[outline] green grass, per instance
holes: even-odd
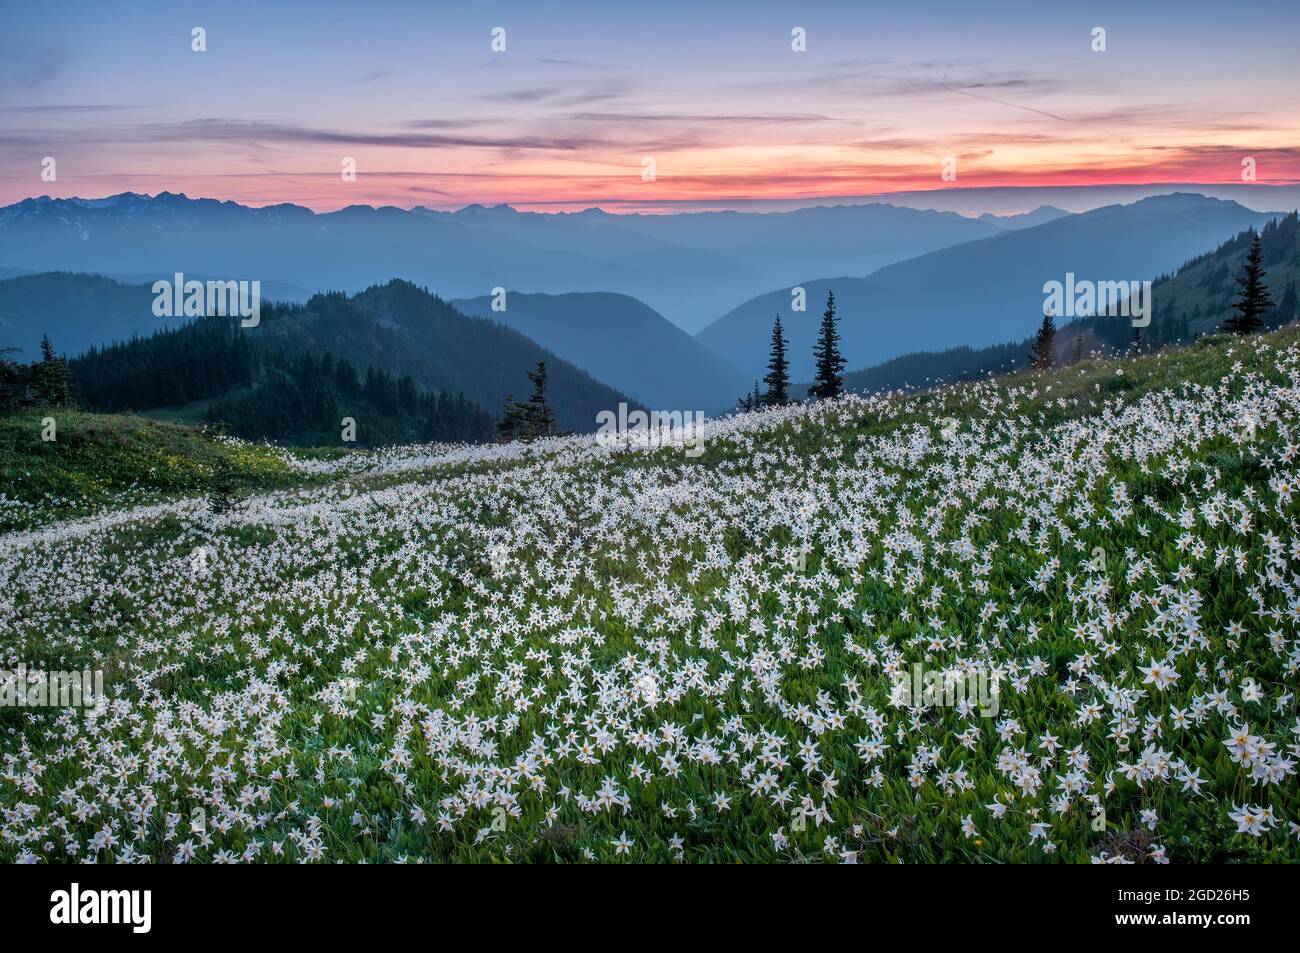
[[[0,417],[0,496],[19,503],[0,509],[0,532],[42,524],[48,521],[181,496],[207,494],[222,462],[229,468],[229,478],[237,492],[250,493],[304,484],[311,482],[286,464],[279,451],[263,445],[221,440],[207,430],[127,415],[104,415],[69,409],[24,412]],[[303,451],[305,457],[325,458],[342,454],[340,450]],[[53,440],[45,440],[48,419],[53,421]]]
[[[1107,446],[1103,472],[1058,505],[1076,537],[1016,538],[1025,518],[1013,496],[1034,486],[982,484],[956,508],[935,509],[957,477],[979,481],[981,467],[1014,469],[1057,436],[1050,428],[1167,390],[1150,414],[1245,367],[1277,387],[1291,384],[1272,356],[1298,340],[1291,330],[1250,341],[1219,339],[1140,360],[1097,362],[882,402],[711,441],[698,459],[670,451],[432,467],[319,479],[280,523],[275,510],[209,527],[185,518],[134,519],[81,540],[38,542],[10,556],[0,642],[7,661],[99,668],[132,715],[79,733],[80,717],[11,709],[0,713],[0,753],[18,755],[12,780],[0,780],[0,807],[34,804],[43,824],[66,824],[84,854],[92,836],[115,818],[118,843],[168,861],[189,832],[168,835],[161,813],[203,807],[213,819],[243,790],[260,790],[255,831],[234,824],[198,855],[258,849],[258,859],[304,859],[303,835],[334,860],[576,861],[616,859],[610,842],[626,831],[636,860],[673,861],[669,837],[684,837],[686,859],[713,862],[837,859],[826,836],[870,861],[1083,862],[1102,851],[1143,859],[1155,842],[1176,862],[1300,861],[1284,822],[1300,819],[1294,779],[1265,789],[1249,782],[1222,742],[1240,720],[1285,752],[1296,717],[1295,674],[1265,636],[1276,625],[1296,645],[1285,586],[1262,591],[1280,621],[1260,618],[1252,579],[1213,565],[1214,549],[1241,547],[1256,567],[1268,532],[1290,543],[1297,504],[1257,508],[1248,533],[1195,519],[1191,533],[1210,548],[1205,559],[1180,549],[1181,526],[1151,514],[1106,517],[1114,484],[1177,515],[1215,497],[1270,499],[1274,457],[1289,439],[1275,422],[1248,446],[1221,435],[1141,461],[1123,441]],[[888,680],[857,651],[888,645],[907,659],[946,665],[959,653],[913,641],[929,616],[997,659],[1041,659],[1048,670],[1002,701],[1032,756],[1044,731],[1089,755],[1088,783],[1105,793],[1107,830],[1093,832],[1083,802],[1059,818],[1049,804],[1063,771],[1059,753],[1038,794],[1022,799],[994,765],[1005,744],[994,722],[935,710],[914,722],[888,704]],[[1179,684],[1141,699],[1125,751],[1109,739],[1110,717],[1080,725],[1077,701],[1057,690],[1082,651],[1097,653],[1093,671],[1126,688],[1142,685],[1136,669],[1166,642],[1144,632],[1148,612],[1108,633],[1113,655],[1076,636],[1075,626],[1143,598],[1199,591],[1206,646],[1178,662]],[[592,765],[566,754],[539,768],[546,789],[513,784],[520,811],[495,831],[490,805],[465,810],[448,833],[435,829],[441,801],[463,796],[470,772],[519,764],[540,737],[549,749],[571,729],[582,742],[624,720],[653,732],[668,724],[723,753],[717,766],[683,757],[675,778],[622,737]],[[805,774],[795,750],[810,728],[745,683],[750,652],[776,644],[730,618],[728,597],[740,598],[771,633],[782,626],[794,656],[780,667],[784,703],[845,710],[847,678],[888,721],[878,786],[855,748],[872,731],[860,714],[817,737],[822,769]],[[48,470],[93,475],[102,457],[108,472],[133,480],[161,444],[221,454],[231,448],[186,428],[83,415],[93,433]],[[946,450],[878,464],[886,496],[876,511],[862,506],[867,481],[852,461],[907,434],[933,433],[945,416],[979,438],[952,476],[928,469]],[[755,757],[727,724],[786,738],[781,784],[828,807],[830,822],[796,829],[790,806],[751,796],[740,768]],[[613,693],[629,655],[668,675],[689,665],[716,687],[646,707],[597,703],[597,682]],[[1177,783],[1128,782],[1118,766],[1141,755],[1147,717],[1163,719],[1154,741],[1202,771],[1204,794],[1184,796]],[[791,529],[766,516],[806,490],[819,527],[802,573],[791,568]],[[886,534],[906,530],[928,545],[921,585],[883,575]],[[101,800],[87,764],[122,805],[151,790],[160,803],[135,839],[122,807],[79,818],[76,799]],[[943,793],[932,770],[918,789],[908,783],[909,761],[920,746],[943,749],[942,768],[967,768],[972,790]],[[1203,722],[1176,729],[1169,715],[1215,684],[1228,685],[1241,719],[1211,712]],[[1280,826],[1260,840],[1238,834],[1227,812],[1246,802],[1270,806]],[[608,776],[628,795],[628,810],[584,812],[558,789],[591,796]],[[204,494],[217,457],[179,481],[151,484],[152,494]],[[845,564],[845,526],[870,514],[880,525],[862,533],[863,570]],[[246,491],[293,485],[303,478],[240,463]],[[178,720],[185,725],[155,780],[132,757],[155,755]],[[315,693],[342,678],[356,679],[356,700],[332,705]],[[511,540],[508,569],[494,577],[489,546],[498,533]],[[454,720],[464,735],[446,751],[436,749],[436,718]],[[195,578],[186,561],[198,544],[214,549],[210,571]],[[1051,822],[1052,854],[1026,836],[1033,818]],[[1245,677],[1265,686],[1268,705],[1243,701],[1236,692]],[[1053,557],[1061,569],[1039,593],[1026,584]],[[517,712],[505,685],[517,678],[534,704]],[[1151,560],[1151,574],[1129,581],[1130,550]],[[703,616],[720,612],[715,648],[703,645]],[[49,860],[68,860],[60,833],[51,849],[24,844]],[[713,544],[735,561],[725,568],[704,565]],[[996,796],[1012,807],[1000,823],[984,809]],[[692,623],[669,621],[668,606],[692,606]],[[284,466],[276,452],[240,446],[237,451]],[[1101,574],[1085,568],[1096,546],[1109,557]],[[973,562],[939,547],[970,541]],[[1140,811],[1157,811],[1159,829],[1148,836]],[[0,860],[18,855],[18,842],[0,838]],[[16,812],[0,829],[16,835],[27,825]],[[710,806],[719,790],[734,798],[730,812]],[[970,724],[977,734],[969,751],[954,740]],[[1224,631],[1234,621],[1248,628],[1235,646]],[[682,491],[671,504],[656,501],[656,487]],[[840,782],[834,799],[821,794],[825,774]],[[965,837],[960,818],[970,814],[980,835]],[[776,852],[770,835],[781,827],[789,849]],[[633,762],[652,768],[653,780],[637,781]],[[1186,564],[1190,583],[1171,581]]]
[[[193,401],[182,405],[156,408],[140,412],[139,416],[149,419],[184,425],[202,426],[207,420],[208,409],[220,399],[235,398],[241,397],[253,391],[251,386],[233,387],[219,398],[207,398]]]
[[[143,416],[100,414],[71,409],[29,411],[0,417],[0,496],[21,503],[21,513],[0,511],[0,533],[47,521],[181,496],[209,494],[220,463],[226,462],[236,490],[244,494],[318,483],[329,478],[309,477],[284,464],[284,452],[303,459],[335,460],[351,452],[337,447],[279,449],[247,442],[220,440],[212,430],[185,422],[194,416],[185,408],[171,408]],[[1047,372],[1022,372],[998,379],[1003,386],[1030,385],[1038,394],[1021,402],[1020,413],[1040,413],[1039,421],[1048,425],[1092,413],[1107,399],[1191,383],[1212,384],[1228,370],[1230,349],[1252,346],[1225,335],[1204,336],[1192,346],[1124,362],[1092,360]],[[860,437],[889,432],[907,423],[928,425],[947,414],[961,419],[978,410],[978,398],[971,398],[969,388],[961,385],[897,400],[897,414],[854,422],[852,433]],[[628,455],[611,463],[613,468],[642,469],[649,465],[687,467],[735,458],[734,444],[722,443],[710,446],[699,460],[683,460],[677,451]],[[826,434],[815,428],[786,432],[796,446],[814,452]],[[411,480],[413,473],[354,479],[366,490]],[[1281,347],[1300,338],[1300,331],[1288,329],[1260,339]],[[56,440],[42,440],[45,419],[54,418]],[[441,472],[457,475],[479,468],[465,466]]]

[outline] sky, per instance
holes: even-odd
[[[1242,182],[1242,159],[1253,159],[1257,185],[1300,183],[1300,3],[1268,0],[1119,2],[891,0],[798,3],[718,2],[336,2],[201,2],[75,2],[6,4],[0,10],[0,205],[37,195],[97,197],[123,192],[180,192],[258,205],[291,202],[326,211],[358,203],[457,208],[474,202],[547,210],[601,206],[611,211],[727,207],[746,202],[980,187]],[[206,51],[192,50],[193,28],[205,30]],[[55,181],[41,178],[46,157],[55,159]],[[505,50],[491,48],[497,27],[504,29]],[[795,29],[804,30],[806,50],[793,50]],[[348,158],[355,160],[355,181],[340,174]],[[1094,51],[1096,28],[1105,30],[1105,51]]]

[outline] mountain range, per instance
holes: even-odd
[[[706,212],[675,215],[614,215],[594,209],[573,213],[522,213],[508,206],[470,206],[455,212],[358,206],[321,214],[291,203],[254,208],[235,203],[162,192],[155,196],[126,193],[96,200],[34,198],[0,209],[0,263],[14,271],[72,271],[117,276],[168,275],[177,272],[277,283],[305,290],[354,292],[396,277],[434,288],[447,297],[474,298],[502,288],[529,293],[610,292],[634,296],[685,330],[694,332],[728,309],[776,285],[818,274],[857,273],[953,244],[1000,233],[1002,225],[950,213],[877,205],[824,207],[777,213]]]
[[[590,430],[596,413],[624,401],[657,408],[724,412],[765,373],[773,315],[783,315],[794,381],[811,378],[813,341],[827,291],[835,291],[842,348],[849,369],[864,371],[908,355],[890,379],[934,364],[914,356],[938,348],[968,347],[972,366],[990,355],[979,350],[1022,341],[1041,320],[1044,282],[1073,273],[1080,280],[1154,280],[1249,228],[1258,228],[1278,216],[1196,194],[1171,194],[1074,214],[1046,205],[1020,215],[968,217],[882,205],[824,207],[777,213],[704,212],[674,215],[612,215],[596,210],[567,214],[521,213],[507,206],[471,206],[456,212],[357,207],[322,215],[292,205],[253,209],[233,203],[128,193],[102,200],[27,200],[0,212],[0,294],[0,343],[33,356],[43,332],[67,355],[183,323],[153,315],[149,281],[181,269],[187,277],[263,275],[264,297],[293,303],[251,336],[273,335],[285,353],[343,356],[361,371],[373,366],[435,394],[460,394],[494,414],[507,396],[526,397],[526,371],[543,359],[552,367],[562,429]],[[806,311],[791,312],[793,283],[751,298],[692,336],[648,301],[617,291],[536,292],[524,284],[493,285],[504,293],[454,297],[442,284],[432,284],[434,295],[393,274],[420,269],[446,275],[452,288],[486,284],[498,261],[515,262],[534,279],[551,264],[551,283],[579,281],[586,268],[631,282],[661,300],[681,301],[708,285],[704,306],[747,281],[757,262],[766,282],[802,274]],[[1218,260],[1161,291],[1175,294],[1193,325],[1226,303],[1232,267]],[[929,247],[907,260],[884,263],[865,276],[807,278],[814,269],[846,268]],[[385,275],[366,290],[312,295],[312,287],[350,287],[368,273]],[[92,273],[23,273],[54,260]],[[167,259],[167,267],[151,272],[144,262]],[[634,279],[631,262],[650,263]]]
[[[1260,231],[1244,230],[1211,250],[1190,260],[1174,273],[1154,280],[1152,291],[1153,312],[1150,325],[1142,329],[1139,345],[1144,348],[1179,342],[1221,330],[1239,290],[1236,280],[1256,233],[1260,236],[1265,283],[1275,307],[1262,318],[1267,329],[1278,328],[1300,317],[1297,290],[1300,279],[1300,217],[1294,212],[1266,223]],[[1034,336],[1026,334],[1015,340],[982,348],[963,347],[908,353],[878,365],[846,373],[843,384],[850,391],[867,392],[931,386],[938,383],[982,378],[988,374],[1024,369]],[[1058,363],[1073,361],[1079,355],[1123,353],[1133,346],[1131,323],[1104,317],[1090,317],[1058,325],[1054,353]],[[807,387],[795,387],[795,394],[803,395]]]
[[[730,364],[640,301],[626,295],[594,292],[557,295],[508,293],[501,311],[492,311],[492,298],[457,299],[451,303],[465,313],[496,321],[519,332],[603,382],[626,392],[647,406],[659,409],[702,410],[710,414],[733,407],[738,396],[752,387]]]
[[[941,345],[979,347],[1022,338],[1036,327],[1043,314],[1044,283],[1073,273],[1079,280],[1149,280],[1164,275],[1247,227],[1258,227],[1283,213],[1257,213],[1235,203],[1191,194],[1171,194],[1054,218],[1043,223],[938,250],[878,269],[865,277],[825,277],[799,282],[806,292],[807,312],[792,314],[790,286],[763,294],[728,312],[696,336],[750,378],[766,366],[773,316],[781,313],[790,348],[792,377],[803,380],[812,377],[812,349],[827,291],[834,291],[844,354],[851,369],[871,366],[902,354]]]
[[[205,318],[100,352],[94,350],[71,363],[75,387],[80,373],[95,372],[97,393],[114,394],[133,391],[132,374],[174,382],[175,386],[154,389],[193,405],[178,416],[200,420],[215,400],[231,397],[227,390],[246,384],[238,375],[217,375],[211,387],[187,391],[185,381],[206,379],[204,351],[214,322],[225,323],[262,362],[290,368],[306,356],[319,363],[327,356],[345,359],[362,379],[372,367],[394,378],[409,377],[416,388],[429,394],[464,398],[495,417],[508,398],[527,399],[532,388],[526,374],[544,360],[548,371],[547,395],[559,431],[594,431],[598,414],[625,402],[640,406],[626,394],[601,383],[518,332],[494,322],[464,315],[442,299],[405,281],[395,280],[351,296],[338,292],[316,295],[303,305],[265,305],[258,326],[240,329],[232,318]],[[156,410],[168,403],[132,402],[133,411]],[[74,283],[86,277],[64,275],[62,280]]]

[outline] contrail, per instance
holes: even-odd
[[[956,93],[1014,108],[1034,113],[1060,121],[1071,121],[1063,117],[1049,112],[991,97],[974,93],[964,89],[953,88],[946,83],[947,76],[949,71],[946,71],[939,85],[946,90]]]

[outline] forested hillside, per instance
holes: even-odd
[[[247,329],[231,319],[212,316],[105,347],[93,347],[70,363],[74,396],[89,410],[159,412],[183,421],[225,422],[236,435],[301,444],[338,442],[344,415],[356,419],[358,443],[481,440],[494,438],[494,422],[506,400],[528,396],[528,372],[544,361],[548,369],[547,399],[560,431],[593,431],[598,413],[632,401],[518,333],[492,321],[466,316],[438,297],[407,282],[393,281],[351,297],[341,293],[318,294],[303,305],[263,303],[259,325]]]
[[[344,358],[289,349],[267,338],[257,340],[228,318],[206,317],[184,327],[101,349],[92,349],[69,364],[74,398],[85,408],[105,412],[149,411],[167,407],[175,419],[220,424],[235,436],[301,445],[332,445],[350,441],[364,446],[419,442],[478,442],[494,437],[493,416],[459,394],[437,394],[418,388],[409,373],[396,377],[372,365],[362,374]],[[353,423],[345,439],[346,417]]]
[[[1213,250],[1188,261],[1173,274],[1156,279],[1152,287],[1153,312],[1150,326],[1139,329],[1136,350],[1146,352],[1219,330],[1232,311],[1231,303],[1238,290],[1236,279],[1255,234],[1260,236],[1266,282],[1275,306],[1261,317],[1266,329],[1280,328],[1300,316],[1295,283],[1300,276],[1300,232],[1295,211],[1288,215],[1268,222],[1257,232],[1247,228]],[[967,380],[1024,368],[1033,338],[1028,332],[1039,324],[1037,315],[1026,315],[1024,339],[983,348],[958,347],[940,351],[912,353],[845,375],[845,387],[851,390],[871,392]],[[1056,364],[1070,363],[1083,355],[1125,353],[1134,349],[1134,330],[1128,318],[1088,317],[1059,325],[1054,344]]]

